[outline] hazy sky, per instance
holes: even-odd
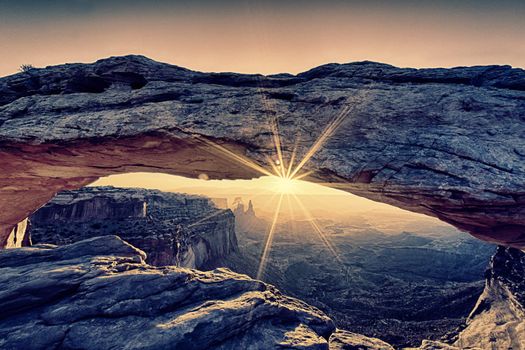
[[[400,66],[428,67],[485,64],[508,64],[525,68],[525,1],[498,0],[454,1],[369,1],[316,0],[306,1],[246,1],[224,0],[163,1],[59,0],[54,1],[0,0],[0,76],[14,73],[22,63],[40,66],[70,62],[89,62],[103,57],[133,53],[198,70],[274,73],[285,71],[295,73],[323,63],[368,60],[380,61]]]
[[[255,208],[259,216],[271,218],[277,206],[278,199],[283,188],[278,179],[266,176],[252,180],[213,180],[205,181],[164,174],[131,173],[109,176],[98,180],[92,185],[101,186],[109,185],[123,187],[136,187],[188,193],[191,194],[204,195],[214,198],[227,198],[230,206],[235,198],[240,196],[246,204],[250,199],[254,201]],[[291,195],[284,198],[281,208],[282,216],[286,216],[293,210],[296,218],[304,218],[304,214],[297,206],[294,197],[299,199],[306,209],[315,216],[326,218],[339,218],[341,215],[375,212],[399,215],[406,219],[408,217],[422,219],[422,215],[410,213],[386,204],[379,203],[338,190],[303,181],[294,181],[289,189],[284,189],[285,195]]]

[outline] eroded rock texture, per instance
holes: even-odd
[[[221,268],[210,272],[171,267],[153,267],[143,262],[146,254],[114,236],[106,236],[86,240],[62,247],[44,246],[3,250],[0,254],[0,349],[157,349],[284,349],[328,349],[328,338],[335,328],[332,321],[320,311],[298,300],[284,296],[271,286]]]
[[[340,126],[303,169],[315,171],[308,180],[327,183],[353,193],[410,210],[436,216],[482,239],[525,248],[525,71],[505,66],[468,67],[449,69],[400,69],[388,65],[368,62],[325,65],[294,76],[286,74],[272,76],[202,73],[156,62],[140,56],[127,56],[101,60],[93,64],[72,64],[32,70],[0,79],[0,242],[5,246],[15,225],[61,190],[81,187],[104,175],[134,171],[152,171],[196,177],[202,174],[210,178],[249,178],[262,175],[208,142],[212,141],[267,167],[267,156],[275,157],[270,125],[272,120],[278,120],[285,160],[289,158],[296,142],[299,157],[305,154],[328,123],[344,111],[349,111]]]
[[[62,245],[93,237],[111,234],[119,236],[136,247],[146,252],[148,263],[156,266],[169,265],[203,269],[215,266],[214,262],[237,250],[237,240],[235,230],[235,219],[230,209],[218,209],[210,199],[204,197],[165,192],[153,190],[107,187],[87,187],[77,190],[61,192],[48,203],[30,216],[30,228],[27,233],[33,243],[49,243]]]
[[[392,346],[376,338],[372,338],[368,337],[358,334],[342,330],[338,330],[331,335],[329,340],[330,344],[330,350],[395,350]]]
[[[493,349],[525,349],[525,253],[519,250],[511,248],[505,248],[500,246],[491,261],[487,274],[486,286],[467,322],[467,327],[460,334],[455,344],[461,349],[466,348]]]

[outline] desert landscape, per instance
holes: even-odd
[[[68,1],[0,0],[0,205],[0,350],[168,350],[399,350],[525,350],[525,45],[525,4],[521,1],[427,1],[295,0],[286,2],[241,0],[157,1]]]

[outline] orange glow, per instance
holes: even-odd
[[[189,12],[177,11],[145,11],[139,15],[125,11],[71,18],[65,17],[48,20],[13,18],[0,14],[0,50],[2,57],[0,76],[15,73],[21,64],[28,63],[40,67],[68,62],[89,62],[113,55],[142,54],[154,59],[202,71],[229,71],[266,74],[284,72],[297,73],[325,63],[370,60],[406,67],[443,67],[484,64],[509,64],[525,68],[525,22],[521,13],[517,12],[497,16],[495,13],[455,12],[409,8],[396,9],[375,7],[329,6],[322,8],[300,8],[278,11],[254,9],[247,6],[230,11],[216,11],[212,9]]]

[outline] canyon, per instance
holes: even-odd
[[[333,319],[337,327],[383,340],[398,348],[418,346],[427,339],[452,341],[466,321],[483,291],[485,283],[484,273],[496,246],[481,241],[435,219],[400,211],[376,211],[365,210],[346,215],[342,218],[315,213],[316,231],[308,219],[295,216],[281,218],[276,225],[264,273],[259,278],[277,287],[283,292],[319,308]],[[235,211],[239,250],[222,259],[221,265],[256,279],[270,223],[257,216],[258,210],[245,209],[241,201]],[[323,233],[325,239],[320,239],[319,231]],[[257,209],[261,200],[255,200]],[[327,240],[333,249],[326,247]]]
[[[495,247],[483,243],[435,220],[416,217],[408,213],[402,218],[398,212],[396,220],[386,213],[374,212],[368,216],[362,212],[344,222],[325,220],[318,223],[340,253],[339,258],[327,257],[328,252],[308,223],[301,220],[281,222],[277,227],[270,258],[263,279],[283,292],[314,306],[340,330],[320,340],[332,349],[339,344],[344,350],[351,345],[372,349],[398,349],[421,345],[421,349],[512,347],[520,350],[522,321],[525,317],[523,274],[525,254],[518,250],[500,247],[492,258],[483,282],[483,272]],[[141,257],[142,264],[210,269],[225,266],[233,271],[255,277],[269,223],[258,217],[251,200],[246,206],[240,197],[232,202],[235,224],[230,209],[218,209],[210,199],[198,196],[131,188],[116,188],[107,186],[60,192],[56,197],[30,217],[25,241],[36,248],[55,249],[50,243],[65,245],[80,241],[82,246],[107,239],[111,241],[117,239],[110,235],[116,233],[146,251]],[[398,232],[399,227],[411,227],[412,233],[384,234],[381,230]],[[250,343],[263,343],[252,346],[271,347],[267,340],[254,340],[247,334]],[[71,301],[63,301],[60,308],[67,309],[74,307]],[[194,339],[194,347],[199,348],[207,346]],[[112,254],[109,249],[99,254],[118,255],[119,248]],[[54,264],[70,264],[57,258]],[[200,322],[211,322],[205,314]],[[216,197],[217,202],[225,204],[225,200]],[[52,286],[50,290],[60,290],[60,286]],[[478,343],[481,336],[488,343]],[[177,287],[186,288],[182,280]],[[184,258],[178,260],[179,250]],[[199,249],[203,240],[205,249]],[[207,300],[215,298],[207,294]],[[172,270],[177,267],[165,266]]]
[[[202,269],[213,266],[215,261],[226,256],[237,249],[237,240],[235,232],[235,220],[232,212],[228,209],[218,209],[209,198],[142,189],[126,188],[108,187],[88,187],[75,191],[62,191],[48,203],[30,216],[26,240],[30,239],[34,243],[48,243],[62,245],[93,237],[111,234],[116,235],[147,253],[147,263],[155,266],[170,265]]]
[[[343,116],[336,130],[304,166],[303,171],[313,171],[306,179],[409,210],[437,217],[484,240],[519,248],[525,247],[525,151],[524,147],[525,71],[507,66],[482,66],[445,69],[411,69],[370,62],[324,65],[296,75],[282,74],[267,76],[230,73],[202,73],[154,61],[142,56],[126,56],[103,59],[91,64],[73,64],[33,69],[0,79],[0,246],[13,246],[12,233],[23,231],[23,220],[61,190],[80,188],[102,176],[135,171],[152,171],[198,178],[223,179],[261,177],[259,166],[270,168],[267,159],[276,157],[272,125],[277,122],[284,160],[289,160],[295,147],[299,159],[305,155],[326,126],[339,116]],[[258,166],[248,166],[244,158],[249,159]]]

